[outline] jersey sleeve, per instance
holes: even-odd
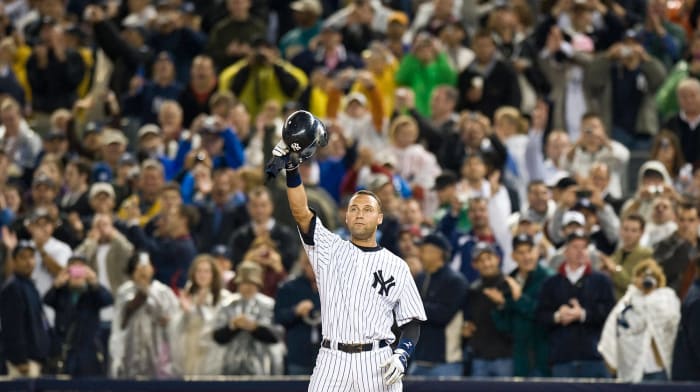
[[[331,261],[333,251],[339,241],[341,241],[340,237],[329,230],[325,227],[315,211],[312,210],[314,215],[310,223],[308,232],[304,233],[298,228],[304,249],[315,272],[318,267],[326,265]]]
[[[423,303],[414,280],[407,265],[405,265],[400,270],[402,283],[400,295],[394,309],[396,320],[399,327],[415,319],[422,321],[426,321],[427,319],[424,308]]]

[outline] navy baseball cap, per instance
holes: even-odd
[[[476,260],[480,255],[487,252],[492,254],[494,255],[498,255],[498,254],[494,246],[486,242],[480,242],[475,245],[473,249],[472,248],[471,257],[472,261]]]
[[[418,246],[429,244],[437,247],[441,249],[444,253],[449,254],[451,253],[451,246],[449,242],[445,236],[438,232],[431,232],[416,242]]]
[[[112,182],[113,174],[111,169],[106,163],[100,162],[93,166],[92,174],[91,177],[93,182]]]
[[[525,244],[531,246],[531,247],[535,245],[533,237],[527,234],[522,233],[512,238],[512,247],[514,250],[517,246]]]
[[[213,257],[220,257],[228,259],[232,258],[231,257],[230,252],[227,246],[222,244],[218,244],[213,246],[210,253]]]
[[[554,186],[554,188],[559,189],[561,190],[566,189],[571,186],[578,185],[577,181],[574,178],[570,177],[562,177]]]

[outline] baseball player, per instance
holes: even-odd
[[[351,199],[347,208],[346,223],[351,234],[351,241],[344,240],[327,229],[307,203],[307,197],[297,168],[300,161],[309,158],[318,146],[324,146],[328,138],[324,125],[308,112],[300,111],[292,114],[287,120],[283,129],[283,138],[274,149],[268,169],[285,165],[288,199],[293,217],[297,223],[303,244],[315,273],[320,296],[323,337],[320,350],[310,383],[309,391],[400,391],[408,360],[413,352],[420,333],[420,321],[426,321],[426,316],[421,299],[408,267],[403,260],[377,244],[376,231],[383,218],[381,204],[376,195],[367,191],[358,191]],[[395,317],[401,332],[397,348],[392,351],[390,345],[395,340],[391,328]]]

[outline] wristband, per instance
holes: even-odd
[[[411,339],[404,338],[399,340],[396,351],[397,350],[403,350],[405,354],[409,357],[412,356],[413,353],[415,349],[415,345]]]
[[[287,187],[290,188],[294,188],[299,186],[302,184],[302,180],[297,168],[295,168],[291,170],[287,170],[286,175],[286,179]]]

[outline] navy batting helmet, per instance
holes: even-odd
[[[293,113],[287,118],[282,131],[282,137],[289,149],[290,153],[298,156],[301,160],[305,160],[313,156],[317,148],[326,146],[328,142],[328,135],[324,124],[317,118],[307,111],[300,110]]]

